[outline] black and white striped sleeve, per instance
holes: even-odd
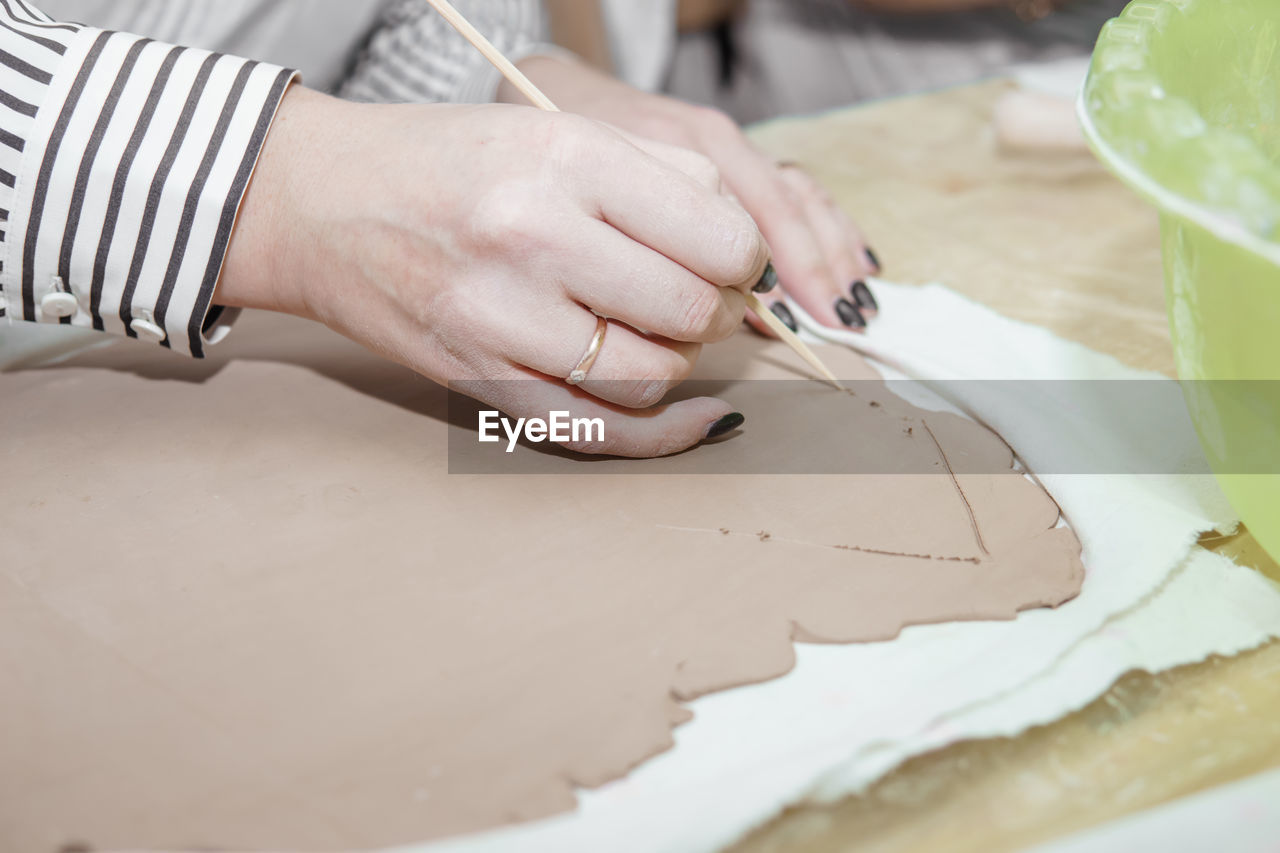
[[[379,25],[362,52],[353,71],[340,88],[339,95],[347,99],[372,102],[431,102],[486,103],[494,100],[501,78],[498,71],[424,0],[396,0],[387,9]],[[541,0],[453,0],[456,8],[505,55],[514,62],[535,54],[563,54],[561,50],[545,43],[546,22]]]
[[[197,356],[223,336],[234,312],[210,305],[239,205],[277,106],[294,73],[278,66],[162,43],[139,36],[53,21],[25,0],[0,0],[0,221],[0,322],[68,323],[142,339]]]

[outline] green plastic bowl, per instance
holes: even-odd
[[[1280,371],[1280,0],[1135,0],[1101,31],[1078,107],[1086,139],[1105,166],[1159,209],[1167,305],[1179,377],[1203,449],[1226,495],[1265,550],[1280,560]]]

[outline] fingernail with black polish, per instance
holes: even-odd
[[[851,297],[861,311],[878,311],[878,304],[867,284],[863,281],[854,281],[850,288]]]
[[[741,426],[745,421],[745,415],[735,412],[726,415],[714,422],[709,428],[704,438],[709,439],[715,438],[723,435]]]
[[[771,262],[767,264],[760,279],[753,288],[754,293],[767,293],[774,289],[778,283],[778,277]]]
[[[798,332],[798,325],[792,313],[784,302],[775,302],[770,306],[770,310],[779,320],[793,332]]]
[[[866,256],[872,266],[874,272],[878,274],[882,268],[879,260],[875,252],[868,246],[865,250]]]
[[[848,327],[858,329],[866,327],[866,321],[859,309],[847,300],[841,298],[836,301],[835,308],[837,314],[841,322]]]

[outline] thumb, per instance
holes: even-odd
[[[567,412],[570,419],[598,420],[599,429],[583,430],[576,440],[556,441],[562,446],[580,453],[640,458],[664,456],[685,450],[703,441],[734,431],[745,419],[723,400],[710,397],[697,397],[639,410],[607,403],[578,389],[513,365],[505,378],[450,383],[451,389],[483,401],[500,409],[511,417],[549,419],[551,412]]]

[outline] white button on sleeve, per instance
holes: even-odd
[[[165,340],[167,335],[164,329],[154,322],[154,318],[150,311],[142,310],[130,321],[130,328],[139,340],[154,343],[159,343]]]
[[[52,292],[45,295],[41,300],[41,310],[44,316],[61,318],[73,316],[76,312],[78,307],[77,299],[73,294],[65,292]]]

